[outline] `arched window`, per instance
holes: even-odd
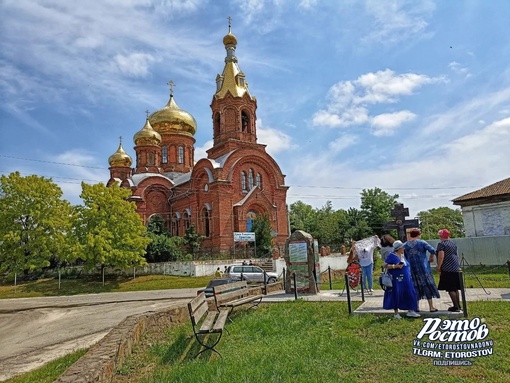
[[[149,152],[148,155],[148,165],[154,165],[155,161],[155,157],[153,152]]]
[[[248,180],[248,184],[250,191],[253,187],[254,183],[253,170],[251,169],[249,169]]]
[[[168,150],[167,146],[163,146],[162,149],[162,163],[165,163],[165,165],[168,161]]]
[[[180,222],[179,218],[175,213],[172,218],[171,227],[171,235],[174,236],[179,236],[180,234],[179,230]]]
[[[190,228],[191,224],[190,216],[189,216],[188,212],[186,212],[183,214],[184,226],[186,230]]]
[[[246,174],[243,170],[241,173],[241,183],[242,191],[245,192],[247,191],[246,176]]]
[[[253,226],[253,222],[256,218],[256,214],[255,211],[251,210],[249,211],[248,212],[246,218],[246,231],[249,232],[251,231]]]
[[[261,177],[260,173],[257,173],[256,176],[256,184],[261,190],[262,188],[262,184]]]
[[[203,234],[206,236],[204,237],[209,237],[210,235],[210,214],[206,207],[202,211],[202,216],[203,230]]]
[[[183,162],[184,164],[184,148],[181,146],[179,146],[178,149],[178,163],[182,164]]]
[[[214,117],[214,135],[215,137],[220,134],[220,114],[218,113],[216,113]]]
[[[247,113],[243,111],[241,114],[242,130],[243,133],[247,133],[249,130],[249,118]]]

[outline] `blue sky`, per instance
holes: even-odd
[[[442,206],[455,207],[450,200],[510,176],[510,1],[448,1],[188,0],[113,0],[91,1],[46,0],[1,0],[2,22],[0,26],[0,174],[16,171],[50,177],[64,190],[64,197],[74,204],[80,203],[81,181],[92,183],[108,181],[108,157],[116,151],[120,135],[127,152],[135,159],[132,136],[145,125],[145,110],[160,110],[169,100],[168,80],[173,80],[176,103],[195,117],[197,124],[195,161],[206,156],[205,151],[212,146],[211,104],[217,74],[223,71],[225,52],[221,39],[228,31],[228,16],[232,16],[232,31],[238,39],[236,54],[252,93],[258,100],[257,121],[258,143],[264,143],[286,176],[289,204],[299,200],[320,208],[330,199],[335,209],[360,208],[360,190],[377,187],[400,196],[399,201],[409,207],[411,217],[424,210]]]

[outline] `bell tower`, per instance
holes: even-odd
[[[256,98],[251,96],[248,87],[248,83],[244,74],[239,68],[237,58],[235,54],[237,43],[237,38],[231,33],[231,19],[229,16],[229,30],[227,35],[222,39],[226,50],[225,65],[222,74],[218,74],[216,78],[216,91],[211,104],[213,124],[213,147],[207,151],[209,158],[217,158],[222,155],[227,153],[237,147],[239,143],[248,144],[257,144],[256,129],[256,115],[257,103]]]

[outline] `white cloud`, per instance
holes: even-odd
[[[119,70],[123,73],[129,76],[138,77],[145,77],[148,73],[150,64],[155,61],[157,61],[155,57],[149,54],[141,53],[132,53],[128,55],[116,55],[114,59]]]
[[[377,136],[390,134],[389,129],[393,129],[397,126],[414,118],[414,114],[410,111],[404,111],[393,113],[380,114],[374,117],[370,116],[369,106],[377,104],[385,104],[397,102],[401,96],[410,96],[418,89],[424,85],[442,82],[444,78],[435,78],[420,74],[412,73],[398,74],[389,69],[363,74],[353,81],[343,81],[333,85],[328,92],[328,99],[329,103],[326,108],[318,111],[312,116],[312,125],[317,126],[344,127],[364,124],[370,121],[375,128],[374,133]]]
[[[258,143],[267,145],[266,150],[270,155],[274,155],[279,152],[291,149],[295,149],[297,147],[292,142],[292,138],[283,132],[273,128],[264,126],[261,119],[258,119],[257,124],[257,139]]]
[[[301,0],[298,7],[304,10],[308,10],[316,6],[318,2],[318,0]]]
[[[413,155],[414,151],[409,152],[409,147],[402,148],[402,153],[407,153],[404,158],[396,149],[392,155],[375,166],[367,167],[359,158],[369,158],[375,155],[367,146],[360,155],[359,149],[348,151],[347,145],[343,145],[346,152],[345,160],[337,160],[334,145],[341,143],[341,138],[330,145],[330,150],[303,156],[299,164],[290,175],[287,182],[291,185],[289,193],[289,203],[311,196],[315,196],[314,207],[318,207],[331,199],[337,207],[358,207],[360,202],[359,194],[362,189],[378,187],[392,194],[400,194],[399,200],[410,208],[411,217],[431,207],[447,206],[451,208],[458,208],[449,201],[456,197],[503,179],[502,174],[510,174],[510,162],[505,160],[505,154],[510,146],[510,117],[471,132],[451,141],[441,141],[439,137],[432,148],[428,148],[427,156]],[[321,185],[308,189],[291,187],[295,185]],[[409,190],[420,186],[424,189]]]
[[[353,135],[343,135],[328,144],[328,149],[336,153],[341,152],[345,149],[348,148],[357,142],[358,142],[358,137]]]
[[[415,114],[407,110],[397,112],[380,114],[372,118],[370,122],[373,128],[373,134],[376,136],[390,136],[394,134],[395,129],[406,122],[414,120],[417,116]]]
[[[361,76],[356,80],[356,84],[365,91],[363,95],[354,98],[353,102],[357,104],[364,103],[384,103],[395,102],[398,96],[405,95],[410,95],[418,88],[424,85],[440,81],[442,80],[438,78],[431,78],[427,76],[413,73],[407,73],[395,76],[395,72],[389,69],[372,73],[368,73]]]
[[[374,20],[374,26],[369,34],[363,40],[367,42],[394,43],[415,36],[423,37],[428,26],[426,19],[430,17],[435,9],[435,4],[431,1],[422,1],[420,2],[400,0],[386,1],[372,0],[365,3],[365,7],[368,14],[373,16]]]
[[[448,63],[448,68],[454,72],[454,73],[462,76],[466,78],[467,78],[471,77],[471,73],[470,73],[468,68],[463,66],[459,63],[455,61]]]
[[[435,135],[440,132],[448,131],[450,133],[456,134],[481,120],[488,120],[492,114],[498,113],[502,106],[506,106],[510,101],[510,87],[505,87],[501,90],[485,92],[480,89],[475,98],[471,98],[466,101],[450,107],[443,113],[439,113],[431,116],[425,123],[421,133],[426,138],[431,135]]]
[[[194,154],[194,158],[195,162],[196,162],[203,158],[207,158],[207,153],[206,151],[213,147],[213,140],[210,140],[205,142],[202,146],[195,146]]]

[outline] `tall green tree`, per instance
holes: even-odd
[[[163,218],[157,215],[153,215],[150,219],[147,225],[147,235],[151,241],[146,248],[146,253],[145,257],[148,262],[164,262],[180,260],[183,255],[184,238],[178,236],[170,237],[167,229],[165,228]]]
[[[190,225],[189,228],[186,229],[185,234],[183,238],[183,243],[186,248],[192,253],[193,257],[195,256],[196,252],[200,249],[202,240],[205,238],[203,235],[198,234],[196,230],[194,225]]]
[[[83,206],[78,207],[78,213],[73,232],[80,246],[81,256],[87,268],[91,269],[99,266],[103,269],[108,266],[122,268],[145,264],[144,252],[150,240],[146,235],[146,229],[140,217],[136,211],[135,203],[126,201],[131,193],[129,189],[124,189],[115,185],[108,187],[102,184],[89,185],[82,182],[82,192],[80,196],[83,201]]]
[[[71,226],[72,210],[71,205],[66,201],[61,199],[62,195],[61,189],[50,179],[33,175],[22,177],[18,171],[7,175],[0,176],[0,271],[10,274],[28,274],[33,271],[39,270],[50,265],[50,259],[71,259],[74,254],[73,248],[66,239],[66,235],[69,231]]]
[[[349,208],[345,214],[339,222],[338,229],[339,227],[339,233],[342,243],[349,244],[353,240],[359,240],[373,235],[372,228],[368,224],[362,211],[354,208]]]
[[[315,209],[310,205],[306,204],[301,201],[298,201],[290,205],[289,216],[290,225],[291,231],[298,230],[302,230],[307,232],[313,235],[317,230],[317,215]]]
[[[422,233],[422,239],[436,239],[438,238],[437,234],[440,229],[447,228],[450,232],[451,238],[461,238],[465,236],[465,233],[462,214],[460,209],[452,209],[448,207],[439,207],[420,212],[417,215],[419,219]]]
[[[374,189],[363,189],[361,193],[361,210],[368,225],[372,230],[372,234],[376,234],[380,237],[383,233],[383,227],[385,223],[391,220],[391,211],[394,207],[399,195],[397,194],[391,195],[376,186]]]
[[[261,216],[257,216],[253,221],[252,227],[251,231],[255,233],[257,257],[264,257],[271,256],[272,249],[272,245],[271,226],[269,218],[267,214]]]
[[[317,239],[320,246],[326,245],[339,248],[342,243],[342,239],[339,230],[339,223],[346,213],[342,210],[334,211],[331,201],[327,201],[325,205],[321,208],[316,210],[316,223],[317,229],[313,236]]]

